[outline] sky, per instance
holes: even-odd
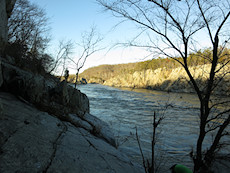
[[[89,31],[92,26],[96,27],[98,33],[104,38],[99,46],[105,49],[98,52],[87,58],[86,62],[84,66],[80,72],[81,72],[88,68],[104,64],[116,64],[136,62],[154,58],[158,57],[148,56],[150,53],[143,49],[139,48],[131,48],[119,47],[113,48],[111,47],[117,43],[121,43],[128,42],[138,34],[137,30],[136,25],[128,21],[118,25],[116,28],[115,26],[122,20],[115,17],[109,12],[104,12],[101,6],[95,0],[29,0],[29,1],[36,4],[45,10],[49,19],[51,29],[51,33],[50,31],[52,41],[50,43],[50,48],[49,50],[54,56],[58,49],[57,47],[60,40],[64,40],[66,41],[70,40],[75,43],[80,43],[82,33]],[[82,50],[78,49],[76,45],[74,50],[73,57],[78,58]],[[201,35],[198,36],[201,41],[199,42],[202,46],[206,45],[206,39]],[[76,72],[76,70],[69,68],[71,74]],[[144,44],[146,39],[141,37]]]
[[[72,40],[73,42],[80,43],[82,33],[89,31],[92,26],[96,27],[98,33],[103,37],[103,41],[98,45],[104,49],[94,54],[87,59],[82,71],[90,67],[97,66],[103,64],[116,64],[134,62],[142,61],[149,53],[142,49],[135,48],[125,48],[123,47],[111,48],[113,45],[119,42],[124,42],[130,40],[135,34],[135,26],[130,23],[121,24],[117,27],[115,27],[121,20],[117,19],[108,12],[103,12],[102,7],[97,4],[95,0],[65,0],[67,1],[59,0],[30,0],[30,2],[34,3],[45,10],[49,19],[51,30],[51,38],[52,40],[50,44],[51,51],[54,55],[57,48],[56,48],[60,40]],[[82,52],[75,47],[75,52],[73,56],[77,56]],[[75,72],[70,69],[70,74]]]

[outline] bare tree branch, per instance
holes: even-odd
[[[153,41],[150,36],[148,37],[150,44],[139,44],[134,42],[130,42],[125,45],[145,48],[149,50],[153,50],[173,59],[182,65],[187,74],[200,101],[200,129],[199,136],[197,140],[196,150],[196,154],[194,157],[194,171],[197,172],[206,165],[210,165],[214,158],[214,153],[222,136],[222,134],[229,123],[229,118],[225,117],[224,122],[218,125],[214,123],[210,130],[207,131],[205,128],[212,120],[224,117],[229,112],[224,110],[211,116],[211,110],[222,104],[226,103],[222,101],[214,105],[210,105],[213,91],[220,83],[229,74],[229,70],[223,72],[229,64],[229,56],[224,56],[223,51],[229,39],[229,36],[224,43],[222,50],[220,48],[220,41],[219,37],[228,37],[223,34],[223,32],[229,29],[230,3],[226,0],[221,1],[191,0],[176,1],[168,0],[150,0],[146,1],[136,0],[123,0],[113,1],[97,0],[98,3],[103,6],[106,11],[111,11],[114,16],[131,21],[139,26],[141,30],[155,38]],[[204,63],[211,63],[211,67],[203,85],[200,85],[198,80],[195,80],[188,63],[189,51],[192,50],[191,46],[194,42],[199,43],[199,37],[197,40],[196,35],[201,31],[206,31],[212,46],[210,51],[211,53],[206,56],[200,56]],[[212,144],[211,148],[206,152],[203,151],[203,142],[206,134],[212,131],[216,131],[215,139]],[[155,42],[159,38],[161,44]],[[138,36],[133,36],[135,41]],[[176,52],[177,56],[172,54]],[[181,60],[177,58],[181,56]]]
[[[69,58],[69,60],[73,63],[75,67],[73,68],[76,70],[76,74],[75,89],[77,84],[79,72],[83,67],[84,66],[87,59],[88,58],[95,53],[103,49],[104,48],[99,47],[99,44],[103,39],[100,35],[96,33],[96,28],[94,27],[92,27],[90,31],[83,34],[82,35],[82,39],[81,43],[78,43],[77,45],[80,50],[82,50],[79,57],[74,59],[73,58]]]

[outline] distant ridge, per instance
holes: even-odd
[[[102,65],[95,67],[90,68],[81,73],[79,77],[86,79],[88,83],[96,83],[111,86],[119,87],[140,88],[152,89],[165,91],[172,92],[195,92],[190,84],[189,79],[186,73],[183,68],[179,63],[174,60],[170,58],[158,58],[156,59],[134,63],[111,65]],[[190,71],[200,86],[204,85],[207,80],[211,66],[208,60],[202,57],[212,57],[212,52],[208,49],[194,54],[190,54],[188,60],[188,64],[190,67]],[[215,90],[215,94],[222,95],[230,95],[230,73],[224,77],[219,86]],[[75,81],[74,75],[70,75],[70,80]],[[181,58],[177,58],[178,61],[181,61]],[[219,74],[220,74],[224,71],[220,71]],[[230,68],[230,67],[226,66],[226,68]]]

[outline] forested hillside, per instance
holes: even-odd
[[[86,70],[80,74],[80,79],[84,78],[90,83],[97,83],[112,86],[121,87],[144,88],[148,88],[160,90],[180,92],[194,92],[190,84],[189,86],[189,80],[187,75],[184,70],[180,64],[181,58],[172,59],[170,58],[156,58],[158,59],[149,60],[141,62],[125,64],[111,65],[103,65],[95,67],[90,68]],[[199,80],[200,85],[204,85],[208,77],[208,73],[211,67],[209,64],[212,59],[212,52],[209,48],[189,55],[188,62],[192,74],[196,80]],[[230,94],[229,75],[226,75],[222,81],[222,85],[216,90],[218,94],[224,95],[226,94]],[[230,49],[221,49],[219,50],[222,55],[222,59],[227,58],[226,56]],[[75,81],[74,75],[70,76],[70,81]],[[218,73],[222,73],[221,71]]]
[[[116,76],[124,74],[131,74],[137,71],[142,71],[147,70],[149,69],[154,71],[155,70],[159,68],[165,68],[169,70],[175,68],[180,67],[180,63],[176,61],[181,61],[181,58],[176,58],[176,60],[174,60],[170,58],[162,58],[158,57],[160,58],[145,61],[141,62],[125,64],[109,65],[102,65],[95,67],[90,68],[81,73],[79,77],[81,78],[85,78],[90,83],[100,83],[102,84],[107,80]],[[211,49],[206,49],[202,51],[198,51],[197,53],[191,53],[188,59],[188,62],[189,66],[195,66],[200,65],[209,64],[210,61],[212,56],[212,52]],[[222,51],[223,57],[223,59],[225,54],[230,51],[229,49],[225,49]],[[75,75],[70,75],[70,80],[74,81]]]
[[[149,69],[154,70],[158,68],[162,68],[165,67],[170,69],[178,67],[180,65],[175,61],[167,58],[165,59],[159,58],[157,59],[149,60],[141,62],[125,64],[109,65],[103,65],[95,67],[90,68],[86,70],[82,73],[80,74],[80,78],[86,78],[89,83],[99,83],[103,84],[106,80],[113,78],[119,75],[123,75],[135,73],[133,72],[138,71],[148,70]]]

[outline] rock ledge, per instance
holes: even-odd
[[[138,167],[131,163],[130,160],[117,149],[104,140],[93,135],[85,129],[92,128],[90,124],[92,119],[88,119],[88,125],[85,120],[83,124],[79,119],[80,128],[70,122],[62,121],[56,117],[40,111],[31,105],[21,101],[14,96],[8,93],[0,92],[0,173],[17,172],[65,172],[72,173],[80,172],[84,173],[93,172],[120,172],[118,173],[127,172],[144,172]],[[90,114],[87,115],[89,118]]]

